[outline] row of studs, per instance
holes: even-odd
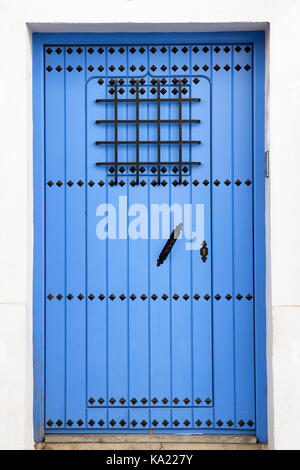
[[[128,298],[133,301],[139,298],[135,294],[131,294]],[[229,302],[233,297],[230,293],[223,297]],[[192,297],[187,294],[185,294],[181,297],[186,301],[187,301]],[[177,302],[180,298],[179,294],[175,294],[171,297]],[[113,302],[117,297],[113,294],[112,294],[107,297]],[[125,294],[122,293],[119,297],[122,302],[127,298]],[[150,297],[154,302],[159,298],[155,293]],[[244,298],[240,293],[236,295],[236,299],[240,301]],[[218,301],[223,298],[218,293],[213,297]],[[248,294],[244,297],[249,301],[251,301],[253,297],[251,294]],[[97,298],[102,301],[106,298],[104,294],[100,294]],[[54,297],[50,292],[47,296],[48,300],[50,301],[54,299]],[[140,297],[141,300],[144,301],[148,298],[146,294],[142,294]],[[165,301],[170,297],[166,294],[164,294],[160,297]],[[199,294],[195,294],[193,297],[197,302],[201,297]],[[74,297],[71,293],[66,296],[67,300],[72,300]],[[88,299],[92,301],[96,298],[93,294],[88,295]],[[77,297],[81,302],[84,298],[84,295],[80,293]],[[55,297],[60,301],[64,298],[62,294],[59,294]],[[203,296],[203,298],[207,301],[212,297],[207,294]]]
[[[109,72],[114,72],[117,67],[120,72],[122,72],[127,68],[123,65],[116,67],[111,64],[108,68]],[[175,64],[170,67],[174,72],[179,71],[179,67]],[[217,64],[212,68],[217,72],[221,70],[221,67]],[[251,65],[247,64],[243,67],[247,72],[251,70]],[[55,69],[57,72],[61,72],[64,69],[59,64]],[[159,68],[152,64],[149,69],[154,72]],[[91,73],[96,69],[91,64],[87,68]],[[238,64],[233,68],[238,72],[243,68]],[[141,72],[144,72],[147,68],[143,65],[138,67]],[[209,69],[209,67],[206,63],[202,68],[206,73]],[[75,69],[70,65],[65,69],[69,72],[71,72]],[[97,69],[102,73],[105,69],[103,65],[100,65]],[[166,65],[162,65],[160,68],[164,73],[168,68]],[[184,65],[180,68],[185,72],[190,68],[186,65]],[[47,71],[50,72],[54,70],[52,66],[48,65],[46,68]],[[132,64],[129,69],[133,72],[138,68]],[[223,68],[227,72],[232,68],[227,64]],[[84,69],[80,64],[76,68],[77,71],[80,72]],[[200,68],[197,64],[192,67],[194,71],[198,71]]]
[[[184,405],[188,405],[192,402],[191,401],[187,396],[183,401]],[[136,405],[139,401],[135,398],[133,398],[129,401],[133,404],[131,405]],[[143,405],[147,405],[148,401],[145,397],[140,400],[140,401]],[[181,402],[180,401],[176,396],[173,400],[173,404],[177,405]],[[200,399],[199,397],[195,399],[195,403],[199,406],[202,402],[201,397]],[[207,405],[211,405],[212,401],[209,397],[204,400],[204,401]],[[101,396],[97,401],[100,405],[103,405],[105,401]],[[168,405],[169,401],[166,397],[161,400],[164,405]],[[92,396],[88,401],[92,406],[96,401]],[[155,405],[159,402],[157,398],[155,397],[150,401]],[[112,396],[109,401],[113,406],[116,402],[116,398],[115,400]],[[122,397],[119,401],[120,404],[123,405],[126,403],[126,400]]]
[[[209,427],[213,424],[209,419],[204,423],[199,419],[195,421],[196,426],[199,427],[205,425]],[[155,418],[149,425],[156,427],[160,424]],[[164,419],[161,423],[165,428],[170,424],[168,420]],[[98,422],[98,424],[101,428],[105,425],[105,421],[101,418]],[[91,428],[97,423],[91,418],[88,423]],[[147,421],[144,418],[140,423],[144,428],[148,425]],[[68,427],[72,427],[74,423],[70,418],[66,423]],[[218,427],[222,427],[225,423],[221,420],[218,420],[216,423]],[[126,425],[126,421],[122,418],[119,422],[120,426],[123,427]],[[139,424],[135,419],[130,422],[131,426],[135,427]],[[177,427],[181,424],[176,418],[173,422],[173,426]],[[52,427],[54,423],[51,419],[47,421],[47,427]],[[63,424],[62,420],[57,420],[55,424],[60,428]],[[250,418],[247,423],[248,427],[253,427],[254,423]],[[245,426],[244,420],[239,420],[238,424],[241,428]],[[113,427],[118,423],[112,418],[109,423]],[[192,423],[187,419],[182,423],[187,427]],[[228,420],[226,424],[231,428],[234,424],[232,420]],[[77,422],[77,424],[80,428],[84,423],[80,418]]]
[[[51,180],[46,183],[50,187],[54,186],[55,184],[59,187],[63,186],[63,182],[59,180],[55,183]],[[105,186],[105,181],[101,180],[97,184],[101,187]],[[218,187],[222,183],[218,180],[214,180],[214,185]],[[239,187],[243,183],[239,180],[235,180],[235,185]],[[75,183],[70,180],[66,184],[71,188]],[[159,183],[155,180],[152,180],[151,185],[156,187]],[[224,181],[224,185],[228,186],[232,183],[228,179]],[[253,183],[249,179],[245,181],[245,185],[249,186]],[[80,180],[76,183],[80,187],[84,185],[84,181]],[[92,187],[96,184],[92,179],[88,183],[89,186]],[[205,186],[209,186],[209,180],[205,180],[201,183]],[[162,180],[160,184],[165,187],[168,183],[166,180]],[[197,187],[200,183],[198,180],[194,180],[192,184]],[[139,184],[134,180],[132,180],[129,185],[134,186]],[[112,179],[108,184],[111,186],[115,186],[116,184]],[[189,181],[185,180],[181,183],[185,186],[189,185]],[[126,183],[126,182],[122,180],[118,184],[123,187]],[[147,184],[145,180],[141,180],[140,185],[144,186]],[[171,183],[176,186],[180,183],[176,180]]]
[[[117,51],[122,54],[126,51],[122,46],[118,49],[114,48],[112,47],[107,48],[108,52],[112,54]],[[138,50],[138,53],[145,54],[146,50],[142,45]],[[89,54],[93,54],[96,50],[92,47],[90,47],[86,50]],[[106,50],[102,47],[98,47],[100,48],[96,49],[99,54],[103,54]],[[198,53],[200,51],[199,47],[195,46],[191,49],[194,53]],[[152,54],[156,53],[158,49],[153,46],[149,49]],[[134,54],[137,50],[137,49],[132,46],[129,50],[130,54]],[[187,53],[189,50],[189,48],[185,46],[181,48],[182,53]],[[50,47],[46,48],[46,53],[50,55],[54,50]],[[214,52],[219,53],[222,49],[218,46],[213,48]],[[175,54],[180,50],[175,46],[170,50]],[[167,53],[167,48],[164,46],[159,49],[162,53]],[[201,49],[205,53],[209,52],[209,47],[205,46]],[[79,54],[83,53],[83,48],[79,47],[75,50]],[[239,53],[243,50],[240,46],[236,46],[235,51]],[[58,55],[62,53],[62,50],[59,46],[55,51]],[[249,53],[252,49],[248,46],[244,47],[245,52]],[[231,51],[230,47],[226,46],[223,50],[227,53]],[[70,47],[66,50],[68,54],[72,54],[73,49]]]

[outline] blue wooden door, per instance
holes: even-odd
[[[45,396],[46,432],[148,432],[255,433],[254,320],[253,297],[253,101],[252,46],[247,44],[138,44],[99,45],[45,46],[45,212],[46,216],[45,237],[46,281],[45,285],[46,363]],[[172,246],[163,250],[172,231],[179,226],[180,236]],[[197,224],[198,231],[191,250],[191,234]]]

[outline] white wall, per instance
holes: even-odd
[[[139,0],[115,0],[111,2],[96,0],[50,0],[0,0],[0,31],[1,45],[0,68],[0,218],[1,222],[0,243],[0,448],[33,448],[32,423],[32,359],[31,336],[32,310],[31,301],[32,265],[32,154],[31,131],[31,49],[29,28],[36,31],[88,31],[155,30],[194,31],[207,30],[255,29],[255,22],[270,23],[270,63],[268,140],[271,151],[270,208],[270,243],[269,284],[268,295],[270,302],[268,317],[269,414],[270,442],[276,449],[300,448],[300,435],[298,428],[300,413],[300,287],[300,256],[298,246],[300,235],[299,211],[300,187],[300,83],[299,32],[300,0],[184,0],[153,0],[149,3]],[[113,29],[109,23],[124,23]],[[138,23],[154,23],[147,26]],[[130,26],[126,22],[137,23]]]

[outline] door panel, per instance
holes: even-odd
[[[68,431],[77,432],[185,432],[212,431],[255,432],[253,286],[252,64],[252,48],[246,44],[212,46],[208,44],[55,46],[45,47],[45,78],[46,244],[46,432]],[[204,224],[201,241],[207,242],[208,254],[204,260],[200,250],[188,250],[186,237],[195,227],[195,221],[203,216]],[[161,224],[167,222],[167,236],[157,233],[153,207],[160,205],[191,211],[191,223],[186,212],[176,218],[172,212],[160,216]],[[183,220],[183,237],[177,240],[172,251],[161,266],[157,267],[157,259],[174,227]],[[127,236],[134,228],[141,229],[134,217],[146,210],[143,236]],[[100,227],[109,210],[108,238],[101,239]]]

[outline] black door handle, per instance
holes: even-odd
[[[166,260],[174,245],[182,230],[182,228],[183,224],[181,223],[176,226],[176,227],[171,234],[170,237],[166,243],[158,258],[157,263],[158,267],[163,264],[165,260]]]

